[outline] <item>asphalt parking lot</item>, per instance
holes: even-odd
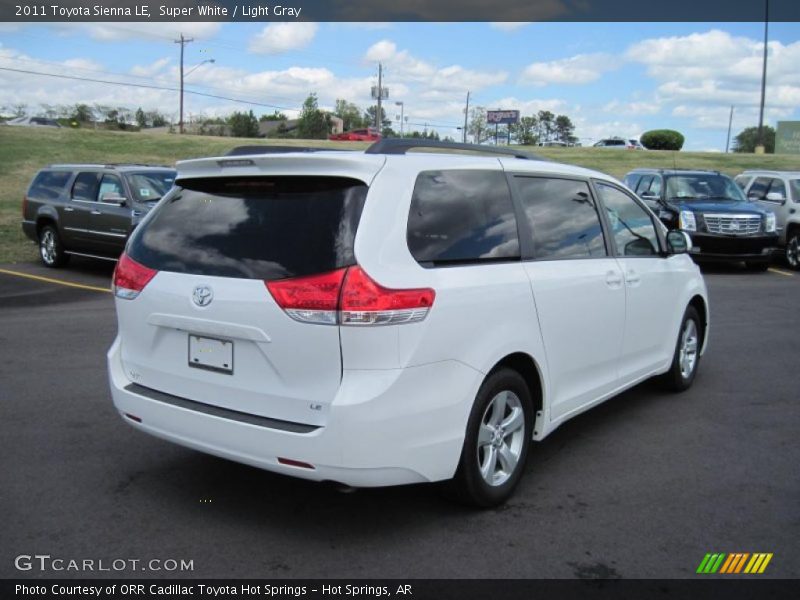
[[[116,332],[112,295],[106,292],[112,266],[76,260],[68,270],[52,271],[33,265],[0,266],[0,469],[4,479],[0,491],[0,577],[101,576],[105,573],[16,571],[13,558],[21,554],[46,554],[67,559],[138,559],[165,558],[193,560],[192,573],[122,571],[111,576],[277,577],[428,577],[567,578],[580,577],[669,578],[692,577],[706,552],[771,552],[775,555],[763,577],[800,578],[800,511],[798,375],[800,276],[779,268],[757,275],[729,267],[706,272],[712,306],[712,341],[692,390],[672,396],[648,382],[564,425],[544,442],[534,445],[525,478],[510,504],[480,513],[447,503],[430,485],[342,493],[329,487],[282,477],[191,451],[138,433],[124,423],[113,409],[106,381],[105,354]],[[77,287],[6,273],[2,269],[70,282]]]

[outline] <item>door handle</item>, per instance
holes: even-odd
[[[629,270],[626,275],[626,283],[630,285],[636,285],[640,283],[641,279],[639,275],[633,270]]]
[[[608,271],[606,274],[606,283],[610,288],[615,289],[621,287],[622,283],[622,278],[618,272],[612,271]]]
[[[64,210],[66,212],[73,212],[74,210],[74,208],[70,207],[65,207]]]
[[[99,215],[103,214],[101,212],[96,210],[92,210],[90,214],[95,215]]]

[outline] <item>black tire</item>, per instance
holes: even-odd
[[[69,259],[69,255],[65,253],[64,248],[57,230],[55,226],[51,225],[45,225],[39,231],[39,255],[42,262],[46,267],[53,268],[57,268],[65,265]]]
[[[763,272],[767,271],[770,265],[770,261],[765,261],[747,261],[745,264],[748,271],[757,272]]]
[[[800,270],[800,228],[794,228],[789,233],[787,237],[786,254],[786,262],[790,269],[795,270]]]
[[[511,496],[523,473],[532,437],[533,422],[535,417],[531,395],[526,382],[520,374],[512,369],[502,368],[488,375],[477,394],[468,422],[460,461],[454,479],[449,482],[448,492],[458,500],[468,505],[486,508],[502,504]],[[495,414],[492,409],[501,402],[492,404],[504,392],[511,392],[503,396],[507,401],[500,422],[517,422],[509,418],[514,414],[522,414],[523,423],[507,433],[502,429],[495,429],[492,439],[496,442],[479,445],[479,436],[485,419]],[[496,484],[489,484],[481,473],[481,459],[486,464],[490,463],[486,453],[495,447],[496,465],[500,470],[495,474],[495,466],[491,466],[489,477],[498,479]],[[507,456],[506,452],[518,451],[518,457],[510,474],[506,472],[501,454]]]
[[[700,360],[700,352],[703,341],[703,332],[702,323],[697,311],[693,306],[689,306],[686,310],[681,324],[670,370],[661,377],[662,384],[669,390],[675,392],[683,392],[691,386],[696,376]],[[695,341],[694,360],[690,373],[685,369],[686,363],[682,363],[682,347],[686,341],[684,337],[687,333],[687,325],[690,321],[694,323]],[[689,336],[692,330],[689,329]]]

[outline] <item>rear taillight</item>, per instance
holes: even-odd
[[[114,294],[118,298],[130,300],[135,299],[144,288],[157,273],[157,271],[149,268],[135,261],[123,253],[120,257],[114,272],[113,283]]]
[[[416,322],[424,319],[433,303],[435,296],[434,290],[429,288],[409,289],[390,289],[377,284],[359,265],[319,275],[266,282],[266,286],[278,305],[293,319],[306,323],[356,325],[384,325]]]
[[[352,325],[379,325],[417,322],[424,319],[433,303],[435,296],[434,290],[429,288],[405,289],[388,289],[375,282],[360,266],[349,267],[345,278],[340,303],[340,323]]]
[[[279,306],[290,316],[296,320],[303,322],[323,324],[337,324],[337,317],[338,301],[346,269],[341,269],[319,275],[266,282],[266,286]]]

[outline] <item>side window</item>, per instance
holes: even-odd
[[[659,245],[656,230],[650,214],[632,198],[620,190],[607,185],[598,183],[597,187],[606,211],[618,253],[625,256],[645,256],[658,254]]]
[[[749,176],[743,175],[739,175],[734,180],[739,187],[743,190],[746,188],[751,178]]]
[[[57,199],[66,186],[71,176],[70,171],[42,171],[36,177],[31,185],[28,195],[32,198],[53,200]]]
[[[653,176],[654,177],[649,190],[650,195],[654,196],[656,198],[661,198],[662,183],[662,179],[660,175]]]
[[[96,199],[100,202],[105,194],[111,193],[118,196],[124,196],[124,191],[120,180],[116,175],[104,174],[102,177]]]
[[[624,182],[630,189],[635,190],[637,187],[637,185],[640,180],[642,176],[638,174],[629,174],[624,178]]]
[[[95,201],[97,197],[98,185],[98,178],[97,173],[89,172],[84,172],[78,174],[73,185],[71,196],[73,200],[91,201]]]
[[[635,189],[635,192],[637,195],[641,195],[646,192],[649,188],[652,182],[653,178],[652,176],[644,176],[641,180]]]
[[[786,187],[784,183],[781,179],[772,179],[771,184],[769,188],[768,193],[776,193],[781,194],[782,197],[785,198],[787,197],[786,191]]]
[[[753,183],[748,193],[748,199],[761,200],[765,198],[770,184],[770,179],[765,177],[758,177]]]
[[[518,176],[516,180],[524,213],[533,234],[535,258],[546,260],[607,256],[600,220],[587,183],[575,180]]]
[[[509,189],[504,173],[497,171],[463,170],[423,171],[417,178],[411,203],[407,232],[408,245],[412,255],[419,263],[466,263],[497,259],[514,259],[520,257],[517,223]]]

